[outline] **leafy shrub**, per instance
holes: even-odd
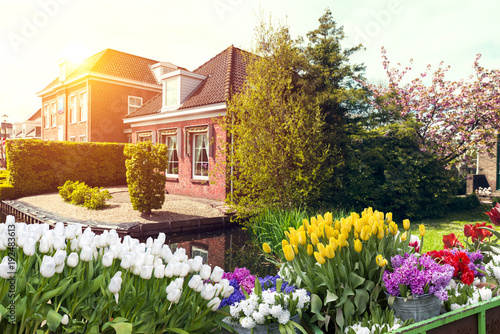
[[[6,147],[7,159],[7,166],[10,173],[9,180],[16,189],[16,196],[26,196],[57,191],[58,187],[62,185],[68,180],[79,180],[91,186],[111,186],[122,185],[126,183],[125,157],[122,152],[125,144],[113,143],[101,143],[85,142],[81,143],[56,141],[26,140],[7,141]]]
[[[449,210],[453,212],[467,211],[470,210],[474,209],[480,206],[480,202],[476,194],[470,194],[466,196],[458,196],[454,197],[450,203],[448,205]]]
[[[14,186],[7,182],[0,182],[0,200],[8,199],[12,199],[16,198],[16,192]]]
[[[82,205],[88,209],[96,210],[103,209],[106,205],[106,201],[112,198],[108,190],[103,190],[103,188],[97,188],[99,187],[92,188],[84,183],[70,181],[66,181],[64,185],[60,187],[58,187],[60,196],[62,197],[65,202],[69,202],[76,205]]]
[[[161,172],[166,170],[168,162],[167,147],[165,144],[154,144],[150,142],[142,142],[135,144],[130,144],[125,147],[124,152],[128,159],[126,161],[126,172],[128,188],[133,209],[143,213],[150,213],[152,209],[160,209],[164,203],[165,197],[165,184],[166,178]]]

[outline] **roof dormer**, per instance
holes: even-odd
[[[190,96],[196,89],[207,77],[207,76],[191,72],[183,68],[179,68],[179,69],[165,73],[166,74],[161,75],[161,79],[163,86],[163,96],[162,111],[176,110],[188,96]]]
[[[65,81],[71,74],[71,73],[79,67],[79,64],[74,63],[70,62],[66,59],[61,59],[58,64],[59,66],[59,81]]]
[[[179,69],[179,67],[169,62],[160,62],[150,66],[153,73],[158,83],[161,84],[161,76],[168,73]]]

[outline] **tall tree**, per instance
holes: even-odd
[[[491,153],[495,146],[495,139],[500,126],[500,115],[499,111],[500,99],[500,70],[487,70],[479,65],[480,55],[477,55],[473,65],[474,73],[468,80],[452,81],[445,79],[445,75],[450,67],[444,67],[442,62],[433,73],[430,84],[426,84],[424,79],[431,69],[430,64],[426,71],[416,78],[405,84],[406,76],[412,67],[401,68],[392,68],[386,54],[386,50],[382,48],[383,65],[389,82],[388,86],[367,85],[373,92],[375,98],[374,103],[377,108],[392,110],[395,121],[404,122],[414,129],[418,138],[420,149],[430,153],[447,164],[451,164],[466,157],[467,153],[477,149],[481,151]]]

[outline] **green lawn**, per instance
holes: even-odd
[[[424,245],[423,252],[434,250],[439,250],[443,249],[443,236],[451,233],[455,233],[460,241],[464,241],[463,228],[465,224],[474,224],[484,222],[490,223],[489,217],[484,212],[491,210],[491,205],[482,205],[474,210],[455,213],[451,213],[440,219],[428,219],[412,222],[413,227],[412,231],[419,228],[415,225],[424,224],[426,228],[426,232],[424,240]]]

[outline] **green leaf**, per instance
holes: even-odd
[[[125,322],[118,322],[116,323],[114,322],[109,325],[114,328],[117,334],[132,334],[133,325],[131,323]]]
[[[341,308],[337,308],[336,317],[336,322],[342,329],[344,326],[344,320],[343,313]]]
[[[349,280],[351,288],[355,289],[356,288],[365,282],[365,278],[361,277],[355,273],[354,272],[350,272],[349,275]]]
[[[327,295],[324,301],[324,305],[326,306],[329,303],[337,300],[338,298],[338,296],[334,293],[329,290],[327,290]]]
[[[323,303],[321,299],[318,295],[314,294],[311,294],[311,312],[315,314],[319,314],[323,305]]]
[[[354,299],[354,303],[356,307],[356,315],[360,315],[364,312],[369,301],[369,293],[364,289],[356,289],[356,293]]]
[[[63,316],[53,310],[50,310],[47,314],[47,325],[50,331],[51,331],[55,332],[57,329],[60,323]]]

